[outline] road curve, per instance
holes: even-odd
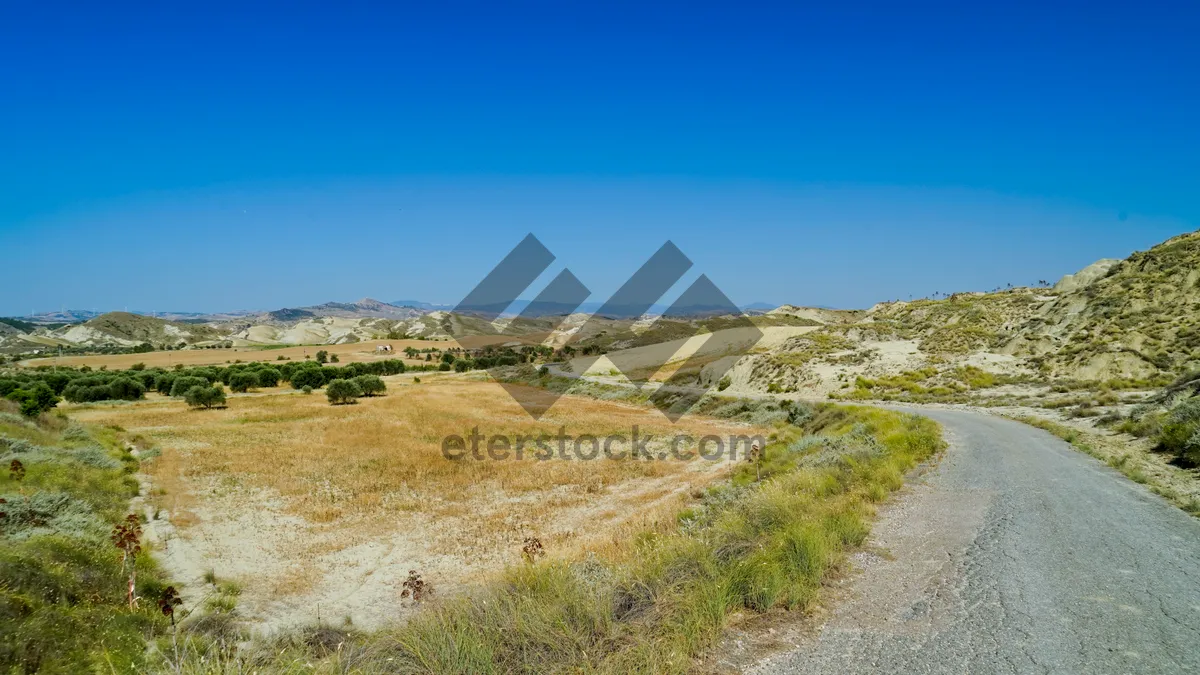
[[[942,423],[952,447],[938,466],[914,482],[912,491],[882,513],[871,538],[891,555],[858,555],[854,561],[862,569],[817,635],[748,669],[755,673],[1200,673],[1200,522],[1046,432],[1009,420],[967,411],[923,409],[916,411]]]

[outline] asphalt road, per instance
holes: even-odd
[[[918,412],[942,422],[952,446],[937,468],[916,481],[911,492],[882,513],[871,538],[891,555],[858,555],[855,561],[861,570],[818,634],[750,669],[761,673],[1200,673],[1200,523],[1126,478],[1047,433],[1015,422],[972,412],[922,409]]]

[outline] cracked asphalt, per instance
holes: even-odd
[[[748,669],[757,673],[1200,673],[1200,523],[1115,471],[1047,433],[1013,421],[966,411],[924,409],[917,411],[942,423],[951,446],[938,466],[914,481],[911,491],[882,512],[871,541],[890,555],[859,554],[853,559],[860,571],[847,586],[847,593],[815,636]]]

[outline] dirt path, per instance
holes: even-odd
[[[861,570],[817,634],[747,670],[754,673],[1035,673],[1200,672],[1200,522],[1049,434],[1015,422],[964,411],[922,409],[918,412],[942,422],[952,447],[936,469],[916,480],[909,494],[883,513],[874,529],[871,542],[889,556],[859,555],[856,561]]]

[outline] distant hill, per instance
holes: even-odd
[[[365,298],[351,303],[330,302],[319,305],[304,307],[299,309],[315,316],[326,316],[344,318],[374,318],[411,319],[426,313],[414,307],[402,307],[369,298]]]
[[[91,345],[112,344],[130,346],[147,343],[157,346],[184,344],[220,339],[222,335],[218,330],[204,325],[188,324],[124,312],[110,312],[92,319],[81,325],[67,327],[54,332],[54,335],[75,344]]]
[[[453,309],[453,305],[435,304],[417,300],[398,300],[387,303],[398,307],[409,307],[429,311],[441,311]]]

